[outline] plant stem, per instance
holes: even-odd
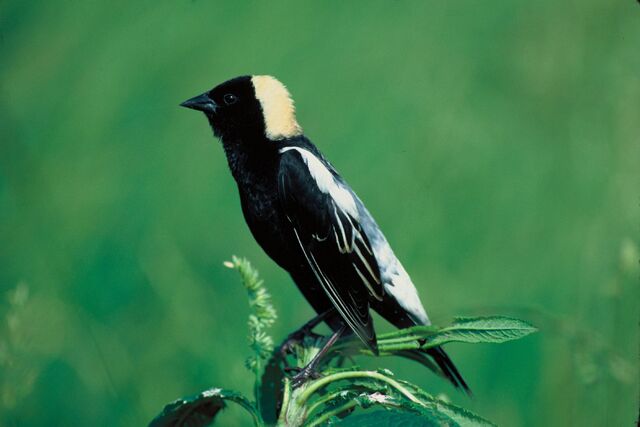
[[[382,340],[379,341],[379,344],[386,345],[396,344],[401,343],[418,341],[421,337],[413,335],[406,335],[408,336],[403,336],[395,338],[390,338]]]
[[[416,350],[421,348],[420,343],[416,341],[409,342],[396,344],[386,344],[379,347],[382,351],[387,352],[391,352],[409,350]]]
[[[356,406],[358,404],[352,400],[337,408],[331,411],[326,412],[309,424],[309,427],[314,427],[322,424],[328,421],[331,417],[339,415],[339,414]]]
[[[417,327],[406,328],[384,333],[379,335],[378,338],[381,341],[392,339],[412,336],[425,338],[438,332],[439,328],[432,326],[415,326]]]
[[[309,407],[307,411],[307,415],[311,415],[317,408],[326,403],[336,398],[337,397],[339,397],[342,392],[343,391],[335,391],[337,392],[330,393],[317,400],[312,404]]]
[[[279,416],[278,417],[278,425],[285,425],[287,410],[289,408],[291,396],[291,387],[289,378],[284,378],[282,403]]]
[[[260,355],[256,354],[255,372],[254,391],[255,406],[259,414],[262,414],[261,405],[261,370]]]

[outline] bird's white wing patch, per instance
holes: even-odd
[[[290,150],[294,150],[298,152],[307,166],[310,174],[313,178],[321,192],[330,195],[337,207],[353,217],[356,221],[359,217],[359,212],[354,199],[350,192],[334,179],[333,175],[329,170],[314,154],[307,150],[299,147],[284,147],[279,150],[281,154]]]
[[[253,76],[251,80],[253,85],[256,98],[261,104],[264,120],[266,137],[272,140],[279,140],[301,135],[303,131],[296,120],[294,104],[289,92],[283,84],[272,76]]]
[[[390,277],[390,283],[384,283],[385,290],[394,297],[400,306],[403,307],[416,323],[429,326],[430,322],[413,283],[401,264],[398,261],[397,269]]]
[[[388,242],[364,205],[359,201],[359,207],[361,211],[361,218],[360,222],[366,235],[370,242],[374,255],[380,270],[380,276],[386,293],[397,301],[400,306],[406,310],[416,323],[426,325],[431,324],[417,291],[410,277],[394,253]]]
[[[379,236],[383,239],[376,239],[372,241],[375,256],[378,261],[380,268],[385,291],[393,297],[408,313],[418,324],[429,325],[430,322],[415,287],[408,274],[393,252],[390,246],[383,236]]]

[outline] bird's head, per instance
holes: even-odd
[[[296,120],[294,104],[286,87],[274,77],[261,75],[254,76],[242,76],[227,81],[202,94],[183,102],[181,106],[203,112],[207,117],[216,136],[224,139],[244,139],[254,140],[258,138],[265,138],[276,141],[301,135],[302,131]]]

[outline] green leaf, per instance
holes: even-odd
[[[467,410],[436,398],[415,385],[406,381],[395,380],[418,400],[412,401],[396,387],[384,382],[371,378],[364,377],[351,380],[347,382],[340,384],[338,388],[332,390],[336,398],[329,402],[321,412],[314,419],[327,418],[327,414],[336,413],[336,409],[350,400],[355,402],[358,406],[365,409],[374,406],[417,413],[432,420],[438,420],[439,425],[470,427],[485,427],[494,426],[491,422]]]
[[[441,345],[450,342],[481,343],[501,343],[521,338],[537,331],[537,328],[526,322],[512,318],[500,316],[494,316],[490,317],[468,318],[457,318],[452,325],[441,329],[433,335],[426,337],[426,344],[421,347],[424,349]]]
[[[463,408],[441,402],[438,406],[438,411],[453,421],[460,427],[495,427],[495,425],[487,420],[482,418],[471,412]]]
[[[394,427],[398,426],[409,427],[439,427],[443,426],[441,420],[410,412],[405,412],[394,410],[377,410],[368,412],[352,415],[344,419],[331,422],[330,425],[345,427]]]
[[[417,386],[407,381],[399,380],[399,382],[408,388],[424,402],[429,411],[435,412],[446,417],[461,427],[489,427],[494,426],[494,424],[474,413],[465,409],[434,397]]]
[[[255,425],[261,425],[262,423],[253,404],[246,399],[243,395],[233,391],[216,388],[212,388],[190,397],[179,399],[166,405],[162,412],[150,422],[149,427],[202,427],[210,425],[214,420],[218,413],[226,406],[225,401],[232,401],[238,404],[247,410],[253,416]]]
[[[399,355],[410,358],[424,364],[423,360],[411,353],[417,350],[423,350],[450,342],[483,343],[500,343],[521,338],[537,331],[535,327],[524,321],[503,316],[490,316],[492,317],[458,318],[449,326],[440,328],[433,325],[411,327],[378,335],[378,346],[381,356]],[[350,339],[338,343],[335,347],[335,351],[368,355],[372,353],[364,349],[356,340]],[[427,367],[434,368],[432,364]]]
[[[383,407],[389,410],[404,411],[418,414],[428,420],[436,421],[436,425],[471,427],[485,427],[494,425],[488,421],[468,411],[435,398],[413,384],[399,380],[395,383],[388,383],[373,377],[362,377],[358,378],[351,378],[348,382],[344,382],[337,387],[333,386],[327,396],[319,399],[317,403],[311,406],[317,407],[321,402],[323,409],[312,416],[309,426],[322,425],[329,421],[341,418],[350,413],[356,407],[367,409],[373,406]],[[385,370],[382,375],[390,375]]]

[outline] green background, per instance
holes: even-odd
[[[504,426],[633,425],[638,411],[640,172],[640,9],[635,1],[367,2],[70,1],[3,1],[0,5],[0,420],[2,426],[70,425],[143,426],[169,401],[217,385],[250,393],[252,376],[245,370],[247,300],[235,274],[221,265],[233,254],[248,256],[263,274],[281,316],[273,331],[277,341],[313,314],[288,278],[262,253],[247,230],[221,147],[201,115],[178,107],[178,103],[238,74],[273,74],[287,84],[296,99],[300,124],[367,204],[418,287],[433,321],[446,324],[455,315],[506,314],[530,320],[541,332],[518,342],[495,346],[453,344],[447,348],[475,393],[471,400],[414,363],[382,359],[361,362],[367,366],[383,366]],[[230,426],[249,422],[242,412],[230,408],[219,420]],[[390,327],[378,320],[379,331]]]

